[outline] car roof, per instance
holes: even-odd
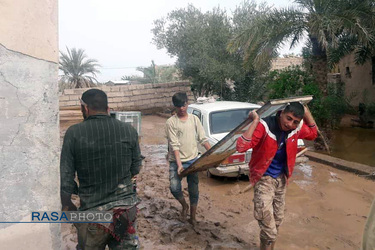
[[[261,106],[256,104],[243,102],[227,101],[214,101],[216,102],[198,103],[194,103],[189,105],[189,107],[195,108],[201,110],[203,110],[207,112],[224,110],[237,109],[241,109],[252,108],[252,109],[256,108],[260,108]]]

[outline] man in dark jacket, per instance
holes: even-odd
[[[71,126],[66,132],[62,149],[60,166],[61,178],[61,199],[63,210],[77,210],[71,200],[71,194],[78,194],[80,199],[80,211],[113,211],[114,215],[119,217],[115,224],[93,224],[79,223],[75,224],[78,232],[78,249],[104,249],[107,244],[112,249],[135,249],[137,245],[136,227],[135,223],[138,199],[131,180],[133,176],[139,173],[142,160],[138,140],[137,131],[130,125],[113,118],[109,114],[107,95],[103,91],[96,89],[90,89],[83,93],[81,100],[81,110],[84,118],[84,122]],[[75,181],[76,173],[79,185]]]
[[[257,220],[261,230],[260,235],[261,249],[273,249],[276,241],[279,226],[282,222],[284,216],[286,185],[288,179],[292,174],[295,163],[297,151],[297,143],[298,139],[314,140],[317,136],[317,129],[313,118],[309,110],[301,104],[297,102],[292,102],[286,106],[286,108],[275,116],[270,116],[264,119],[260,119],[255,110],[249,114],[253,121],[247,130],[237,141],[237,152],[245,152],[252,147],[253,150],[251,160],[249,164],[250,172],[250,181],[254,188],[254,216]]]

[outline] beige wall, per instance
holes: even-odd
[[[0,43],[8,49],[11,50],[23,53],[36,58],[54,62],[58,62],[58,27],[57,0],[0,0]]]
[[[294,57],[290,56],[292,57],[277,58],[271,61],[271,70],[277,70],[284,69],[290,66],[293,66],[302,65],[303,59],[302,57]]]
[[[60,211],[61,207],[59,191],[59,157],[60,153],[58,99],[58,47],[57,0],[0,0],[0,126],[0,195],[1,199],[0,208],[0,221],[10,223],[0,223],[0,249],[61,249],[60,230],[60,224],[31,224],[31,213],[35,211]]]
[[[190,82],[170,82],[172,83],[152,84],[122,85],[123,86],[105,86],[97,87],[107,93],[109,106],[112,110],[119,111],[141,111],[144,113],[151,113],[156,111],[160,111],[173,107],[171,98],[175,92],[187,92],[190,101],[193,101],[193,94],[190,87]],[[84,91],[88,89],[66,89],[59,98],[60,104],[60,109],[76,109],[79,105],[79,99]]]
[[[352,54],[345,57],[341,60],[339,64],[339,68],[341,76],[341,80],[345,83],[345,93],[347,97],[354,96],[351,100],[351,104],[357,107],[359,103],[366,101],[363,96],[366,96],[368,102],[375,102],[375,85],[372,84],[372,65],[371,61],[367,61],[364,65],[356,65],[354,59],[354,55]],[[350,75],[346,75],[346,67],[349,67]]]

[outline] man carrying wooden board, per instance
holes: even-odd
[[[167,120],[165,129],[168,142],[168,160],[170,164],[169,169],[170,189],[172,194],[182,206],[181,215],[181,219],[185,221],[189,208],[182,191],[180,173],[198,159],[198,142],[208,150],[211,148],[201,123],[198,117],[192,114],[187,114],[188,102],[188,98],[185,92],[180,92],[173,95],[172,100],[177,113]],[[197,172],[187,175],[187,179],[190,205],[190,218],[189,222],[194,226],[196,223],[196,214],[199,195],[198,185],[199,181]]]
[[[297,143],[298,139],[314,140],[317,136],[317,128],[314,120],[309,110],[298,102],[292,102],[287,105],[283,111],[278,112],[276,116],[269,116],[261,120],[255,110],[248,115],[253,121],[245,132],[238,138],[236,148],[238,152],[245,152],[252,147],[253,150],[251,160],[249,163],[250,173],[250,181],[254,188],[254,216],[258,221],[260,228],[260,249],[274,249],[275,242],[278,234],[278,229],[282,222],[284,217],[286,186],[288,180],[292,174],[295,163],[297,151]]]

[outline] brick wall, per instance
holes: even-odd
[[[277,58],[271,61],[271,70],[279,70],[284,69],[290,66],[295,65],[301,65],[303,61],[303,58],[301,57],[286,57],[282,58]]]
[[[143,113],[150,113],[164,111],[173,107],[171,98],[175,92],[187,92],[189,98],[189,102],[194,102],[193,94],[190,89],[191,82],[186,81],[184,82],[176,82],[168,83],[127,85],[117,86],[104,86],[96,87],[107,93],[110,109],[117,111],[140,111]],[[85,88],[86,89],[66,89],[59,97],[60,110],[69,109],[79,109],[80,105],[79,100],[83,92],[89,89]]]

